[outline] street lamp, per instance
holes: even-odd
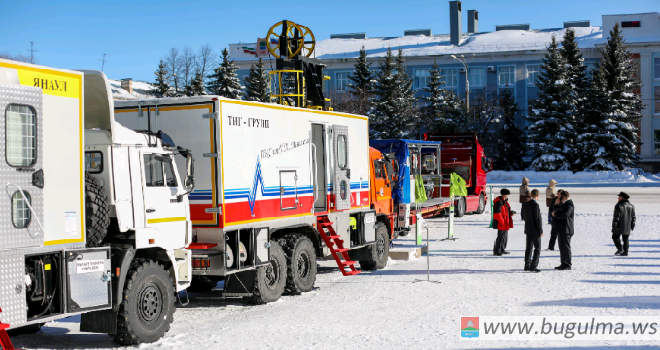
[[[466,59],[463,55],[458,56],[458,57],[452,54],[451,57],[457,60],[462,63],[465,68],[466,93],[466,109],[468,113],[469,111],[469,96],[470,92],[468,74],[469,76],[469,59],[470,59],[475,56],[473,54]]]

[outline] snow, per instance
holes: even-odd
[[[148,92],[153,88],[149,83],[138,81],[133,81],[132,83],[133,93],[131,94],[126,90],[121,88],[121,81],[109,79],[109,83],[111,87],[113,99],[118,100],[128,100],[147,99],[155,97]]]
[[[326,59],[358,57],[360,48],[364,45],[369,57],[384,57],[388,48],[392,48],[393,51],[402,48],[405,56],[418,56],[508,51],[545,50],[553,35],[559,38],[563,37],[566,29],[549,29],[545,30],[508,30],[484,33],[464,34],[463,41],[460,46],[450,45],[449,35],[419,36],[407,36],[391,38],[341,39],[329,39],[317,41],[315,51],[316,58]],[[594,48],[595,43],[603,39],[602,29],[598,27],[574,28],[579,48]]]
[[[246,305],[236,300],[222,300],[216,292],[191,294],[188,306],[177,305],[171,330],[160,341],[136,347],[142,349],[400,349],[515,348],[519,349],[542,348],[635,349],[658,346],[651,342],[590,340],[541,342],[517,341],[484,342],[478,339],[460,340],[459,329],[460,316],[657,316],[660,308],[658,263],[660,256],[660,215],[657,210],[660,187],[658,183],[593,183],[589,180],[569,188],[576,207],[576,232],[572,241],[574,270],[558,272],[552,268],[559,265],[559,251],[542,251],[538,274],[523,272],[524,236],[520,219],[515,217],[514,228],[509,232],[508,255],[500,257],[491,256],[496,231],[488,228],[489,214],[471,215],[456,219],[456,241],[440,241],[446,236],[447,218],[428,219],[430,236],[430,279],[441,283],[414,282],[426,278],[426,257],[390,264],[383,270],[343,278],[332,261],[319,261],[319,272],[314,291],[297,296],[284,296],[279,302],[257,306]],[[104,334],[81,334],[77,323],[79,316],[47,324],[39,334],[13,337],[14,345],[22,349],[97,349],[114,347],[111,338]],[[615,257],[610,235],[612,213],[618,191],[623,184],[637,210],[637,226],[631,237],[630,257]],[[548,243],[549,227],[544,226],[543,249]],[[535,173],[524,172],[533,182],[541,179]],[[518,198],[518,186],[511,186],[512,198]],[[520,212],[520,204],[511,199],[513,210]],[[562,174],[553,174],[562,189]],[[399,242],[412,245],[412,236]]]

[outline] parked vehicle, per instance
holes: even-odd
[[[188,287],[191,279],[191,251],[184,249],[192,240],[188,195],[193,186],[192,156],[187,150],[177,147],[167,135],[131,131],[114,122],[111,92],[104,73],[93,71],[67,71],[0,59],[0,125],[3,132],[3,160],[0,164],[0,180],[5,186],[0,218],[5,221],[0,227],[0,286],[0,319],[12,329],[22,332],[37,332],[45,322],[81,313],[81,331],[108,333],[120,344],[131,344],[156,341],[168,330],[173,317],[175,293]],[[173,170],[178,165],[185,169],[185,178]],[[185,157],[181,165],[174,159],[176,154]]]

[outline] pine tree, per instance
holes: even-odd
[[[533,124],[529,126],[529,136],[535,144],[534,157],[530,169],[541,171],[573,170],[573,165],[576,158],[576,151],[574,146],[577,136],[574,125],[576,113],[576,95],[570,84],[566,67],[566,61],[561,55],[554,35],[542,63],[540,75],[536,84],[540,91],[538,95],[540,100],[536,105],[536,110],[528,118]]]
[[[418,109],[416,105],[417,100],[413,88],[413,80],[408,74],[403,49],[399,48],[396,60],[396,72],[394,76],[397,82],[398,88],[398,99],[395,100],[400,118],[403,122],[403,125],[399,132],[402,136],[411,137],[414,133],[415,124],[418,124]]]
[[[396,64],[391,49],[388,49],[384,60],[379,63],[379,69],[375,77],[374,92],[376,96],[373,102],[373,107],[368,114],[370,131],[369,129],[370,138],[378,139],[401,138],[404,134],[403,130],[407,124],[406,117],[400,114],[398,100],[399,96],[399,85],[396,76]]]
[[[368,97],[373,91],[373,72],[370,71],[371,63],[367,64],[367,54],[364,46],[363,45],[359,53],[359,57],[354,65],[355,69],[353,73],[348,76],[349,80],[353,82],[348,85],[350,88],[350,92],[358,101]]]
[[[573,124],[578,136],[586,131],[587,126],[585,123],[585,106],[590,83],[586,73],[586,68],[583,57],[576,41],[575,31],[569,27],[566,31],[561,44],[560,52],[563,58],[566,60],[567,80],[575,94],[575,120]],[[583,171],[584,165],[581,161],[581,157],[573,157],[573,171]]]
[[[207,86],[208,91],[212,94],[234,99],[240,99],[242,91],[242,87],[237,76],[236,72],[238,69],[233,60],[229,61],[229,51],[225,48],[222,52],[222,61],[218,67],[214,69],[214,74],[207,76],[210,80]]]
[[[425,104],[421,109],[421,113],[420,122],[417,128],[419,133],[428,132],[447,132],[466,131],[465,113],[462,100],[449,90],[442,89],[444,82],[438,65],[435,60],[430,71],[430,75],[427,79],[427,87],[423,89],[429,94],[420,98]]]
[[[245,79],[245,86],[244,99],[250,101],[271,102],[270,94],[268,89],[269,85],[268,75],[261,57],[256,66],[252,64],[248,75]]]
[[[185,96],[197,96],[204,95],[205,91],[203,77],[202,73],[198,69],[194,76],[190,81],[188,85],[186,85],[185,90]]]
[[[512,91],[508,88],[500,92],[499,101],[499,106],[501,110],[502,116],[500,123],[501,127],[499,131],[500,136],[496,151],[497,156],[494,161],[496,169],[503,170],[522,170],[524,166],[523,161],[526,150],[524,137],[524,133],[517,125],[517,117],[521,114]]]
[[[636,146],[639,141],[637,130],[633,123],[642,120],[641,110],[645,107],[640,96],[632,91],[641,87],[641,82],[635,76],[635,68],[631,53],[626,45],[618,22],[611,31],[606,46],[601,52],[603,56],[602,63],[604,86],[609,96],[608,104],[611,108],[609,115],[610,122],[607,131],[614,136],[613,142],[616,147],[607,148],[608,153],[605,157],[619,170],[635,166],[634,162],[641,159],[636,150]]]
[[[155,73],[156,78],[155,82],[150,84],[152,87],[150,94],[158,98],[167,97],[170,95],[170,87],[167,82],[169,72],[168,74],[166,63],[161,59],[157,70]]]

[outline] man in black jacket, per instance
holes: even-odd
[[[570,241],[574,232],[574,205],[570,197],[569,192],[564,190],[560,198],[562,203],[556,207],[553,213],[553,221],[557,220],[557,228],[559,244],[561,264],[560,266],[555,267],[555,269],[562,270],[572,270],[572,261]]]
[[[615,206],[612,225],[612,238],[614,243],[617,248],[615,255],[628,256],[629,244],[629,236],[634,229],[636,220],[635,212],[635,208],[629,201],[629,196],[625,192],[621,192],[618,196],[618,202]],[[621,235],[623,238],[623,247],[621,244]]]
[[[551,226],[551,234],[547,250],[554,251],[555,247],[555,244],[557,240],[557,224],[556,220],[552,220],[550,224]],[[560,197],[563,190],[558,190],[556,196],[552,198],[549,207],[549,212],[551,216],[554,211],[556,206],[560,205]]]
[[[539,191],[535,189],[531,191],[531,200],[522,204],[521,215],[525,222],[526,245],[525,258],[525,271],[540,272],[538,266],[540,255],[541,237],[543,236],[542,221],[542,216],[538,202],[539,196]],[[532,256],[532,248],[533,250],[533,259]]]

